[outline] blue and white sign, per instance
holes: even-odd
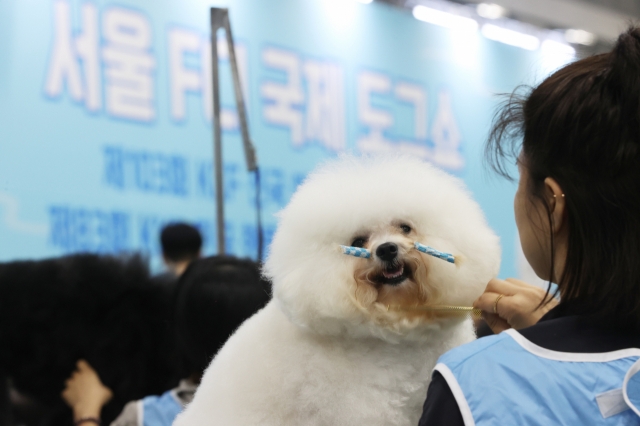
[[[407,152],[425,159],[463,178],[487,213],[491,225],[501,236],[504,249],[503,274],[516,275],[516,235],[512,209],[513,185],[490,177],[482,165],[482,147],[497,100],[493,94],[511,91],[517,84],[535,81],[549,72],[548,58],[538,51],[531,52],[484,38],[480,33],[462,33],[415,20],[410,12],[377,3],[366,5],[350,0],[113,0],[2,0],[0,10],[0,260],[51,256],[80,251],[111,252],[141,250],[159,259],[158,229],[168,221],[183,220],[197,224],[205,235],[205,254],[215,254],[209,7],[229,7],[251,131],[262,172],[262,188],[266,241],[276,226],[273,214],[285,205],[298,184],[319,161],[342,152]],[[220,42],[227,250],[241,256],[255,256],[257,249],[253,178],[245,169],[225,42]]]

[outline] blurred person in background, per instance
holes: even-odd
[[[153,276],[152,281],[160,287],[160,291],[164,294],[166,315],[164,320],[167,327],[171,329],[174,316],[175,301],[179,279],[191,262],[201,257],[203,241],[201,234],[197,228],[187,223],[176,222],[165,225],[162,229],[160,235],[163,262],[166,268],[166,272]]]
[[[198,229],[191,225],[184,223],[172,223],[164,227],[161,232],[160,238],[164,263],[170,275],[174,277],[180,277],[192,261],[201,257],[201,251],[203,242],[202,237]]]
[[[101,412],[107,424],[117,417],[128,402],[148,395],[161,393],[177,384],[181,375],[174,336],[168,325],[166,287],[153,284],[146,259],[138,255],[103,255],[84,253],[39,260],[25,260],[0,263],[0,376],[4,376],[3,384],[11,390],[3,392],[4,420],[10,415],[12,424],[34,426],[71,424],[72,412],[60,397],[65,382],[75,369],[78,359],[86,359],[98,373],[103,381],[115,394]]]
[[[265,305],[270,298],[270,286],[261,277],[258,264],[250,260],[243,260],[227,256],[214,256],[193,261],[179,280],[175,311],[175,326],[177,343],[181,357],[182,379],[177,387],[159,396],[150,396],[127,404],[121,414],[111,425],[116,426],[169,426],[178,414],[192,399],[204,371],[215,354],[228,338],[242,323]],[[103,384],[98,376],[87,362],[80,359],[77,369],[66,383],[66,387],[62,394],[63,398],[73,410],[75,425],[100,424],[100,410],[111,399],[111,390]]]

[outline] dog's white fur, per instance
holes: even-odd
[[[308,177],[279,216],[279,223],[265,266],[265,274],[274,284],[273,299],[266,307],[244,323],[225,344],[208,368],[193,401],[175,422],[176,426],[220,425],[225,426],[270,426],[417,425],[432,370],[439,356],[449,349],[475,339],[471,321],[460,317],[424,315],[390,309],[381,301],[382,288],[356,282],[355,275],[377,261],[342,255],[336,248],[337,244],[350,245],[356,235],[369,235],[366,247],[374,252],[379,244],[390,240],[400,245],[401,256],[419,256],[426,268],[426,281],[415,287],[416,295],[427,299],[419,303],[400,298],[400,307],[425,303],[469,306],[480,294],[488,281],[498,273],[500,252],[498,239],[488,226],[479,206],[475,203],[461,181],[421,161],[405,157],[384,158],[344,156],[321,167]],[[413,239],[456,256],[456,265],[417,252],[409,246]],[[411,224],[412,235],[406,236],[395,230],[399,222]],[[382,286],[387,293],[401,291],[406,282],[396,286]]]

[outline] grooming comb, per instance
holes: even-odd
[[[482,317],[482,310],[476,308],[464,306],[440,305],[435,305],[431,306],[424,306],[406,307],[390,306],[388,309],[398,311],[415,311],[438,312],[443,312],[452,313],[460,315],[469,315],[474,319]]]

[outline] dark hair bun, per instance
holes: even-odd
[[[628,30],[620,35],[610,55],[611,66],[610,77],[610,81],[613,86],[625,91],[622,95],[633,98],[637,101],[640,96],[640,27],[630,27]]]

